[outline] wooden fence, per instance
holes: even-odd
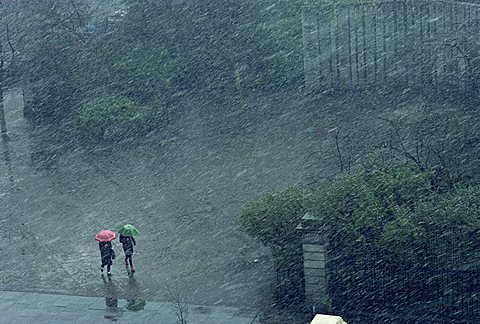
[[[305,80],[307,87],[321,90],[336,89],[353,89],[392,84],[401,84],[406,87],[423,87],[427,85],[436,88],[443,86],[453,89],[476,92],[476,81],[480,63],[480,5],[460,2],[449,2],[430,0],[395,0],[365,3],[304,6],[302,19],[303,31]]]

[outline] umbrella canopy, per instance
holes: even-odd
[[[116,237],[116,233],[110,230],[103,230],[96,233],[95,238],[96,241],[103,242],[108,242],[113,241]]]
[[[117,232],[125,236],[134,236],[139,235],[139,231],[138,230],[134,225],[130,224],[125,224],[119,228]]]

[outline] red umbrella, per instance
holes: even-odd
[[[95,240],[101,242],[108,242],[113,241],[116,237],[116,233],[110,230],[102,230],[95,235]]]

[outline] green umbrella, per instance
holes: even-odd
[[[134,236],[139,235],[139,231],[138,230],[134,225],[130,224],[126,224],[122,226],[116,231],[120,234],[124,236]]]

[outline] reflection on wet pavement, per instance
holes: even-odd
[[[106,278],[102,273],[102,277],[104,284],[104,289],[105,299],[106,313],[104,317],[111,320],[116,321],[122,314],[122,310],[118,306],[118,294],[116,285],[112,282],[111,277]]]
[[[124,288],[120,285],[109,276],[105,277],[102,273],[103,288],[105,299],[106,313],[104,317],[113,321],[117,321],[122,315],[125,310],[133,312],[144,310],[147,303],[142,297],[142,290],[138,281],[133,276],[129,276],[127,284]],[[123,307],[119,307],[119,299],[125,299],[127,304]]]
[[[126,296],[127,304],[126,308],[130,311],[138,311],[143,310],[146,304],[145,300],[139,298],[141,295],[142,290],[141,292],[140,286],[136,279],[135,280],[134,276],[130,275],[128,279],[128,284]]]

